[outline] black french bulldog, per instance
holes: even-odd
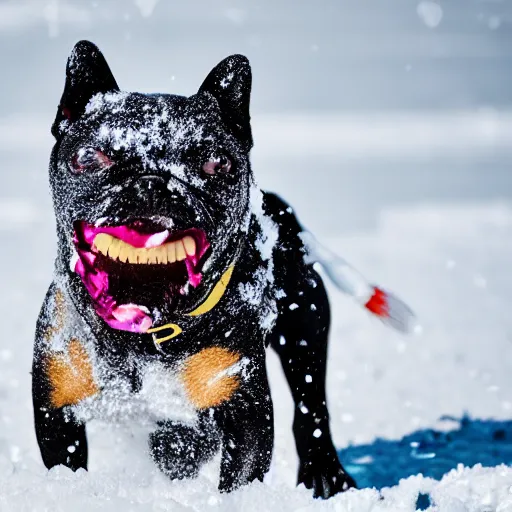
[[[149,438],[150,452],[158,467],[173,479],[192,477],[218,450],[222,450],[219,490],[231,491],[256,479],[262,480],[269,468],[273,446],[273,410],[265,366],[265,350],[270,344],[279,356],[295,402],[294,432],[299,459],[298,482],[313,490],[315,496],[325,498],[356,486],[339,461],[331,438],[325,388],[326,358],[330,314],[327,296],[320,276],[305,259],[307,251],[299,234],[303,231],[291,208],[274,194],[262,192],[255,185],[249,159],[252,140],[249,110],[252,73],[247,59],[237,54],[227,58],[211,71],[197,93],[189,97],[121,92],[102,54],[92,43],[83,41],[76,45],[68,61],[66,85],[52,130],[56,140],[50,160],[50,182],[57,223],[58,249],[53,279],[37,322],[33,368],[33,397],[36,434],[45,466],[65,465],[74,470],[87,467],[86,421],[94,417],[121,419],[138,417],[156,426]]]

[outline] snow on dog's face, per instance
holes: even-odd
[[[52,131],[57,140],[50,163],[50,179],[56,215],[59,240],[59,261],[61,268],[69,267],[75,279],[80,279],[96,312],[111,328],[144,333],[159,319],[192,310],[199,305],[236,257],[247,232],[250,217],[249,192],[252,179],[248,156],[252,143],[249,115],[251,75],[248,59],[235,55],[224,60],[209,74],[198,93],[190,97],[120,92],[112,73],[99,50],[89,42],[79,42],[68,60],[66,85]]]

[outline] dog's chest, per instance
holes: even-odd
[[[231,400],[242,384],[249,385],[252,373],[253,361],[236,350],[217,345],[210,345],[188,356],[172,367],[159,360],[136,361],[136,380],[140,383],[134,391],[133,379],[115,369],[102,367],[100,363],[95,370],[97,392],[73,406],[73,412],[82,420],[99,419],[121,423],[153,424],[165,420],[192,423],[196,421],[198,411],[211,409]]]
[[[102,390],[98,394],[83,401],[72,408],[79,419],[86,421],[93,419],[117,423],[135,423],[145,425],[150,425],[163,420],[171,420],[188,423],[193,423],[197,417],[197,411],[187,393],[181,373],[157,361],[143,363],[139,371],[140,385],[138,391],[133,391],[132,381],[125,376],[101,376],[101,370],[99,378]]]

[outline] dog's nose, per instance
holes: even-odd
[[[164,178],[160,176],[154,175],[144,175],[137,180],[136,185],[141,191],[157,189],[161,189],[165,188],[165,184],[166,182]]]
[[[138,199],[143,201],[147,208],[151,209],[156,208],[165,196],[167,182],[163,177],[155,175],[145,175],[138,178],[137,179],[134,184],[134,191]]]

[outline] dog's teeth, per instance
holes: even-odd
[[[167,249],[164,245],[155,249],[154,250],[156,254],[156,258],[158,263],[165,264],[168,262]]]
[[[176,247],[176,260],[179,261],[186,259],[186,255],[185,248],[181,240],[175,243]]]
[[[130,250],[130,246],[127,244],[122,242],[119,255],[119,261],[123,262],[124,263],[128,261],[128,257]]]
[[[193,256],[196,252],[196,243],[193,237],[187,236],[181,240],[170,242],[160,246],[151,248],[136,248],[131,245],[108,234],[104,233],[98,233],[94,239],[93,244],[97,251],[104,255],[109,257],[114,260],[118,259],[120,262],[134,264],[163,264],[172,263],[185,260],[189,256]]]
[[[173,241],[165,245],[166,249],[167,247],[167,254],[168,262],[173,264],[176,260],[176,245]]]
[[[192,237],[188,236],[185,236],[182,241],[187,255],[191,256],[195,255],[196,250],[196,246],[195,241]]]
[[[134,250],[137,259],[137,263],[140,264],[146,264],[148,261],[147,251],[143,248],[139,248]]]
[[[136,249],[132,247],[130,247],[128,253],[128,262],[132,264],[136,264],[137,263],[138,255]]]
[[[105,255],[107,255],[107,250],[108,252],[109,247],[113,240],[113,237],[105,233],[99,233],[94,239],[94,245],[99,252]]]
[[[118,239],[114,238],[108,249],[108,256],[114,260],[118,258],[121,248],[121,246],[122,242]]]
[[[148,255],[148,262],[151,264],[156,264],[157,262],[157,249],[153,248],[152,249],[148,249],[146,250]]]

